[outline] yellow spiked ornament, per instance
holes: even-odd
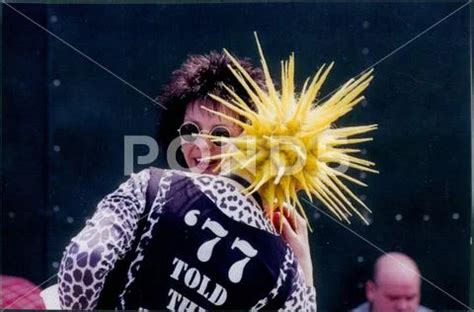
[[[231,98],[230,102],[211,94],[212,98],[246,119],[246,123],[222,113],[201,107],[242,127],[244,132],[238,137],[230,138],[205,136],[213,140],[229,144],[232,148],[229,152],[210,157],[208,159],[221,159],[220,168],[224,173],[237,173],[251,178],[252,184],[243,191],[248,194],[258,191],[261,195],[270,215],[277,209],[283,213],[283,207],[289,207],[292,214],[296,206],[300,213],[306,218],[303,208],[297,196],[298,191],[303,190],[311,200],[313,196],[320,200],[339,220],[349,221],[348,217],[354,213],[368,224],[361,212],[352,204],[351,199],[370,212],[369,208],[342,182],[347,180],[362,186],[368,186],[362,182],[329,165],[333,164],[342,167],[377,173],[373,168],[374,163],[355,156],[360,150],[346,146],[372,140],[372,138],[352,138],[357,135],[366,133],[377,128],[375,124],[361,126],[334,128],[333,123],[348,112],[364,98],[361,94],[367,87],[372,79],[372,69],[356,79],[350,79],[326,101],[316,102],[317,94],[333,66],[322,66],[311,80],[308,78],[299,94],[295,93],[294,78],[294,54],[281,63],[281,91],[276,91],[257,36],[255,32],[258,48],[265,77],[267,92],[258,85],[227,50],[224,50],[232,62],[231,71],[245,89],[257,108],[254,112],[238,95],[229,88],[225,87]]]

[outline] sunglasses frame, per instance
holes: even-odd
[[[181,139],[186,143],[190,143],[194,142],[197,137],[196,137],[192,135],[183,135],[181,132],[182,127],[186,125],[191,125],[195,126],[198,131],[195,135],[205,134],[212,135],[213,135],[214,130],[218,128],[222,128],[226,130],[230,136],[227,137],[231,137],[231,132],[229,128],[223,125],[218,125],[214,127],[209,130],[203,130],[195,123],[191,121],[187,121],[182,124],[177,130]],[[212,141],[213,144],[219,147],[224,145],[227,143],[222,142],[218,142]],[[191,140],[187,139],[188,136],[194,138]]]

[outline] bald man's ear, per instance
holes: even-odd
[[[366,288],[365,286],[366,293],[366,297],[368,301],[373,302],[373,301],[375,298],[376,286],[374,282],[370,280],[366,282]]]

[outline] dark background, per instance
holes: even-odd
[[[4,5],[2,11],[2,155],[2,274],[22,276],[38,284],[55,274],[64,249],[70,238],[80,230],[100,199],[124,181],[124,135],[154,135],[159,109],[150,101]],[[397,250],[409,254],[418,262],[423,276],[464,303],[469,305],[471,188],[469,6],[455,14],[375,67],[375,79],[365,94],[368,99],[342,120],[339,125],[379,123],[373,142],[365,144],[367,158],[375,161],[381,173],[357,176],[369,184],[369,189],[353,187],[373,211],[370,227],[355,219],[348,227],[385,251]],[[279,77],[279,61],[295,51],[297,86],[323,63],[335,61],[336,65],[322,92],[326,94],[397,48],[462,5],[462,2],[438,3],[382,3],[300,3],[141,5],[50,5],[14,4],[16,8],[151,97],[155,97],[172,72],[191,53],[205,53],[225,47],[236,54],[259,61],[252,31],[258,32],[274,77]],[[319,309],[339,310],[351,308],[364,300],[363,282],[367,279],[371,263],[381,252],[324,214],[307,207],[314,232],[311,238]],[[461,309],[465,307],[424,281],[421,302],[434,309]],[[53,277],[44,287],[56,282]]]

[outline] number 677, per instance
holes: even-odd
[[[202,262],[208,262],[212,256],[214,249],[218,242],[228,235],[228,231],[219,223],[208,218],[201,226],[201,230],[210,230],[215,236],[215,237],[202,243],[198,249],[197,254],[197,258]],[[245,257],[237,261],[230,266],[228,273],[229,280],[234,283],[238,283],[241,281],[244,269],[250,259],[257,255],[258,251],[254,248],[245,240],[236,237],[231,245],[231,249],[237,249],[242,252]],[[192,227],[196,225],[200,214],[200,210],[191,210],[185,215],[184,220],[187,225]]]

